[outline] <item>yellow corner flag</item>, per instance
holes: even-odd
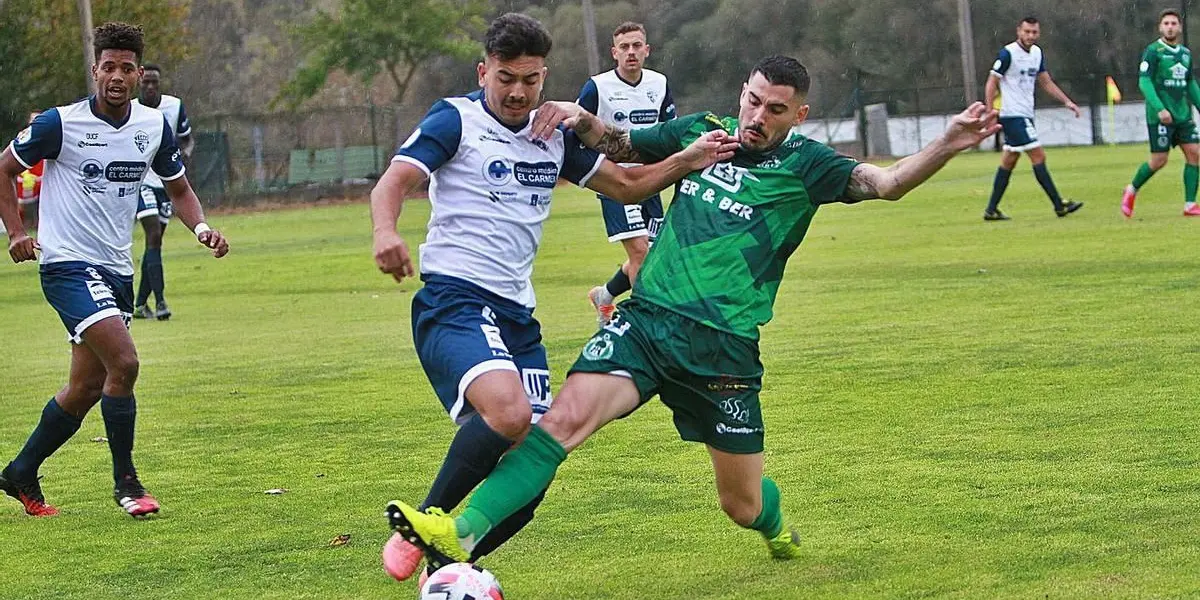
[[[1107,101],[1109,104],[1118,103],[1121,101],[1121,93],[1116,83],[1111,76],[1106,76],[1106,91]]]

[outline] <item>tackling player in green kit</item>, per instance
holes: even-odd
[[[1178,145],[1185,155],[1184,177],[1185,216],[1200,216],[1200,206],[1196,204],[1197,189],[1200,178],[1200,136],[1192,116],[1192,106],[1200,107],[1200,89],[1192,73],[1191,51],[1181,44],[1182,27],[1179,11],[1168,9],[1159,14],[1159,28],[1161,37],[1145,49],[1139,68],[1139,88],[1144,95],[1150,147],[1150,159],[1141,165],[1123,194],[1121,210],[1125,217],[1132,217],[1137,192],[1152,176],[1166,165],[1170,149]]]
[[[769,321],[787,259],[799,246],[817,209],[823,204],[880,198],[896,200],[931,176],[960,151],[974,147],[998,131],[997,114],[977,102],[953,119],[944,135],[918,153],[885,168],[858,162],[791,130],[807,118],[808,73],[793,57],[771,56],[757,63],[742,89],[738,118],[700,113],[632,132],[609,127],[575,104],[545,103],[533,126],[534,135],[547,135],[560,122],[573,129],[581,140],[617,161],[652,163],[663,159],[708,132],[721,132],[742,144],[732,160],[687,175],[679,184],[662,229],[637,278],[631,298],[622,303],[615,319],[597,332],[585,346],[550,410],[519,446],[504,457],[458,518],[421,512],[399,501],[386,509],[393,528],[422,548],[433,563],[466,561],[472,548],[491,528],[547,488],[567,454],[605,424],[629,414],[656,395],[673,411],[676,428],[683,440],[705,443],[710,454],[722,509],[738,525],[761,533],[773,558],[787,559],[799,556],[798,534],[783,519],[778,485],[763,475],[764,427],[759,402],[763,371],[759,356],[759,327]]]

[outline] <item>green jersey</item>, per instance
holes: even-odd
[[[1146,47],[1139,69],[1139,88],[1145,97],[1147,123],[1154,125],[1160,122],[1158,113],[1164,109],[1169,111],[1175,124],[1179,124],[1192,121],[1192,105],[1200,106],[1200,89],[1193,76],[1190,50],[1182,45],[1172,46],[1160,39]]]
[[[857,161],[834,152],[830,147],[795,133],[768,154],[737,151],[731,161],[690,173],[680,182],[659,234],[636,279],[634,296],[717,329],[756,340],[759,326],[768,322],[788,258],[801,243],[819,205],[840,200]],[[661,160],[682,149],[708,131],[722,129],[735,134],[737,119],[700,113],[629,133],[633,147],[648,163]]]

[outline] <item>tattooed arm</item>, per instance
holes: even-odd
[[[906,157],[887,167],[862,163],[853,169],[843,195],[848,200],[884,199],[897,200],[932,176],[960,152],[976,146],[993,135],[1000,127],[997,123],[997,113],[977,101],[952,119],[944,134],[917,153]]]
[[[622,163],[644,163],[645,161],[632,146],[629,131],[613,126],[607,125],[596,116],[583,111],[573,122],[568,121],[568,126],[572,128],[585,145],[605,155],[612,161]]]

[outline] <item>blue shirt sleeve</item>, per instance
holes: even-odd
[[[186,137],[191,134],[190,122],[186,113],[184,105],[181,100],[179,111],[178,121],[176,129],[178,138]]]
[[[1011,65],[1011,55],[1007,48],[1002,48],[996,60],[993,64],[991,71],[1001,76],[1005,74]]]
[[[171,181],[183,175],[184,166],[181,160],[181,152],[178,147],[174,135],[164,114],[162,121],[163,127],[162,138],[157,152],[153,158],[151,168],[164,181]]]
[[[659,122],[662,122],[672,120],[676,118],[676,108],[669,85],[667,85],[663,101],[661,105],[659,117]]]
[[[460,141],[462,129],[461,115],[453,105],[443,100],[438,100],[431,108],[413,133],[397,152],[394,161],[415,162],[424,167],[427,173],[432,173],[448,161],[456,154]]]
[[[577,102],[577,104],[592,114],[596,114],[598,110],[598,89],[593,79],[589,78],[581,90]]]
[[[30,126],[20,132],[12,142],[11,146],[13,154],[22,165],[29,169],[43,159],[56,159],[60,152],[63,138],[61,118],[57,109],[53,108],[42,113],[36,117]]]
[[[561,177],[581,187],[585,186],[588,180],[595,172],[600,162],[603,158],[599,153],[585,146],[573,131],[567,130],[564,134],[564,157],[563,166],[560,173]]]
[[[1038,73],[1046,72],[1045,56],[1043,52],[1040,58],[1039,68],[1038,69]]]

